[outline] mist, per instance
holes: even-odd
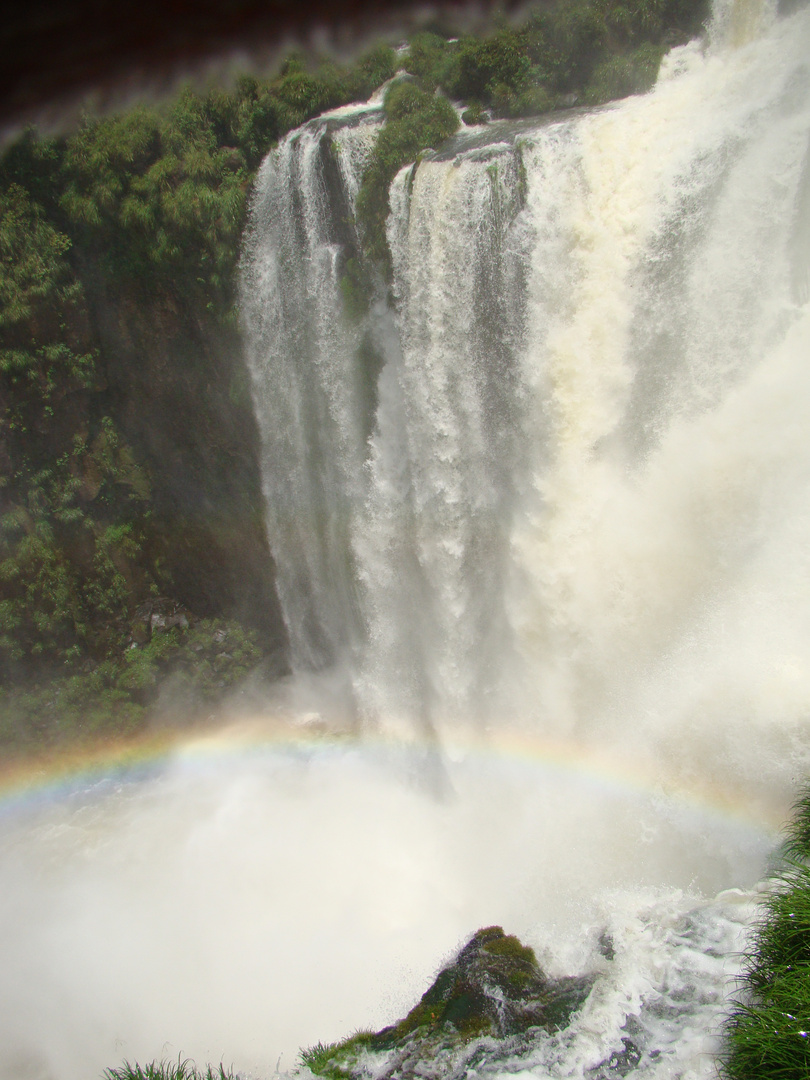
[[[266,1077],[293,1067],[299,1048],[390,1023],[412,1006],[443,962],[477,926],[499,923],[534,945],[551,974],[590,971],[598,961],[597,941],[606,930],[632,940],[647,933],[651,910],[664,904],[672,918],[724,888],[753,885],[774,842],[773,830],[754,823],[740,806],[707,805],[690,793],[668,795],[622,776],[616,762],[578,754],[576,748],[532,742],[449,746],[445,758],[446,784],[440,793],[425,790],[423,762],[415,749],[307,733],[298,726],[244,719],[198,737],[128,776],[74,785],[72,793],[33,801],[3,821],[0,899],[0,1077],[78,1080],[117,1062],[191,1056],[199,1062],[224,1060],[246,1074]]]

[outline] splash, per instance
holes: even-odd
[[[117,753],[105,768],[35,770],[21,806],[20,779],[7,790],[0,853],[0,948],[5,961],[0,986],[0,1076],[80,1079],[118,1061],[191,1054],[200,1061],[224,1059],[258,1078],[291,1068],[300,1046],[344,1036],[358,1026],[379,1027],[407,1010],[448,955],[475,926],[501,920],[532,942],[552,971],[592,970],[604,934],[614,938],[617,955],[581,1038],[567,1050],[566,1060],[608,1057],[628,1017],[651,999],[640,990],[656,969],[695,987],[693,1005],[717,998],[729,971],[725,959],[701,982],[681,938],[696,932],[695,950],[719,934],[729,950],[738,947],[753,901],[742,893],[702,907],[699,899],[733,883],[752,883],[775,836],[752,819],[749,806],[662,788],[655,779],[583,753],[574,746],[511,738],[498,747],[473,740],[448,747],[445,766],[451,788],[438,800],[412,781],[419,763],[402,744],[331,736],[310,722],[243,717],[225,729],[204,731],[175,748],[130,747],[128,769]],[[653,1033],[662,1029],[653,1012],[644,1021]]]

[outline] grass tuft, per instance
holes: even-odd
[[[774,891],[763,903],[763,915],[754,937],[741,983],[739,998],[726,1024],[726,1050],[722,1064],[724,1074],[730,1080],[795,1080],[810,1076],[810,864],[810,787],[806,787],[796,805],[784,848],[787,863],[778,874]]]
[[[802,862],[810,860],[810,782],[803,789],[793,807],[793,818],[786,831],[786,838],[783,849],[786,858],[794,862]]]
[[[374,1041],[374,1032],[360,1030],[346,1040],[338,1043],[327,1043],[319,1042],[313,1046],[300,1051],[299,1058],[301,1064],[309,1068],[311,1072],[328,1080],[344,1080],[351,1075],[352,1069],[360,1052]]]
[[[189,1059],[183,1059],[178,1055],[177,1061],[154,1061],[143,1066],[125,1061],[121,1067],[105,1069],[102,1080],[237,1080],[231,1068],[226,1069],[222,1063],[217,1066],[207,1065],[204,1071],[198,1068],[194,1062]]]

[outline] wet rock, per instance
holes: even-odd
[[[591,976],[550,979],[539,966],[533,951],[497,925],[479,930],[450,964],[443,969],[415,1007],[402,1020],[375,1033],[361,1033],[346,1042],[328,1047],[319,1046],[301,1056],[313,1073],[331,1077],[364,1075],[358,1059],[363,1052],[390,1052],[386,1065],[374,1069],[376,1078],[423,1074],[430,1061],[481,1036],[508,1041],[515,1049],[520,1038],[528,1033],[552,1032],[566,1027],[589,993],[595,979]]]

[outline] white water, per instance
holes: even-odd
[[[643,1053],[637,1072],[658,1079],[714,1076],[720,1019],[753,907],[749,890],[763,873],[774,835],[762,825],[784,812],[809,760],[810,665],[810,408],[810,8],[778,21],[766,3],[720,4],[708,46],[675,50],[654,93],[597,112],[470,133],[394,182],[389,237],[394,257],[394,311],[380,292],[367,317],[347,318],[340,281],[356,248],[350,212],[376,120],[373,109],[308,126],[285,142],[263,167],[245,262],[245,316],[263,446],[268,522],[298,676],[274,711],[289,714],[295,747],[256,749],[261,731],[186,750],[146,781],[101,785],[3,824],[0,857],[0,1078],[79,1080],[121,1060],[182,1054],[229,1062],[262,1077],[291,1067],[298,1046],[389,1023],[413,1004],[443,959],[477,926],[498,921],[530,942],[552,974],[599,970],[600,979],[574,1029],[509,1062],[491,1048],[474,1066],[482,1074],[593,1077],[629,1037]],[[302,716],[364,733],[363,742],[303,739]],[[603,930],[614,939],[614,961],[598,952]]]
[[[810,445],[803,427],[810,395],[807,290],[810,249],[810,44],[806,9],[778,22],[772,3],[718,3],[708,40],[671,51],[653,94],[539,124],[495,124],[460,135],[441,153],[401,172],[392,187],[388,237],[393,256],[393,312],[377,303],[363,321],[348,319],[341,300],[339,243],[326,239],[336,202],[306,194],[320,180],[315,153],[303,180],[291,165],[297,146],[359,139],[354,128],[324,138],[325,124],[312,124],[268,158],[258,186],[244,264],[243,305],[258,414],[265,426],[264,477],[270,533],[298,671],[331,667],[350,687],[343,706],[362,727],[420,741],[455,729],[515,727],[641,755],[686,778],[743,785],[752,798],[792,781],[807,766],[808,576]],[[357,383],[377,378],[357,349],[360,337],[374,338],[380,372],[373,424]],[[279,331],[278,315],[308,297],[331,336],[311,346],[311,309]],[[294,250],[288,245],[293,188],[317,224]],[[369,141],[346,168],[344,203],[352,206]]]
[[[564,1061],[575,1071],[600,1064],[628,1038],[708,1077],[724,998],[753,900],[742,892],[708,904],[700,900],[735,882],[748,883],[759,873],[774,838],[748,821],[626,785],[575,759],[537,758],[457,746],[447,766],[455,794],[439,802],[406,780],[405,767],[387,748],[300,741],[288,749],[262,746],[253,727],[243,743],[238,732],[190,747],[147,780],[101,783],[3,824],[0,851],[0,1075],[5,1080],[82,1080],[120,1062],[191,1055],[201,1062],[223,1059],[256,1078],[292,1068],[299,1047],[344,1037],[361,1026],[380,1028],[410,1009],[442,963],[477,926],[500,922],[532,943],[551,974],[602,971],[577,1032],[532,1050],[532,1061]],[[603,931],[612,937],[617,958],[608,963],[597,949]]]

